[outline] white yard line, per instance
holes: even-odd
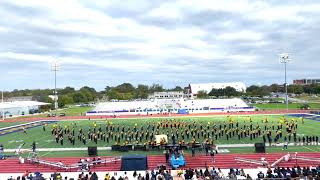
[[[37,148],[37,151],[43,152],[52,151],[52,152],[56,151],[87,151],[87,147],[81,147],[79,148]],[[223,145],[218,145],[218,148],[237,148],[250,147],[254,147],[254,144],[221,144]],[[111,150],[111,147],[97,147],[98,150]],[[4,152],[15,152],[16,149],[5,149]],[[280,147],[284,145],[281,142],[280,144],[276,144],[276,147]],[[294,143],[290,143],[289,146],[294,146]],[[29,149],[21,149],[21,151],[27,150],[31,150]],[[304,147],[306,148],[308,147],[302,146],[300,147]]]

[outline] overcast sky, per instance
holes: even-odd
[[[279,63],[278,53],[289,52],[292,60],[288,66],[288,78],[290,82],[297,78],[320,78],[319,68],[320,44],[320,0],[303,0],[299,1],[287,0],[254,1],[236,0],[183,0],[179,1],[169,0],[119,0],[115,1],[111,0],[30,0],[26,1],[14,0],[0,0],[0,62],[1,88],[6,90],[32,88],[54,88],[54,77],[50,67],[52,62],[56,60],[61,66],[57,76],[58,80],[58,87],[72,86],[78,88],[85,85],[91,86],[100,90],[107,86],[129,82],[135,85],[142,83],[146,84],[159,83],[167,87],[172,87],[176,85],[186,86],[190,83],[219,82],[230,82],[241,81],[248,85],[259,84],[283,83],[284,79],[283,65]]]

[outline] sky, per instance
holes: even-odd
[[[119,0],[40,0],[0,0],[0,62],[1,90],[25,89],[54,88],[54,72],[50,70],[53,63],[59,64],[59,70],[57,74],[57,87],[71,86],[78,88],[86,85],[101,90],[108,86],[112,86],[127,82],[134,84],[149,84],[158,83],[168,88],[178,85],[186,86],[190,83],[223,82],[243,82],[248,85],[257,85],[277,83],[282,84],[284,80],[284,65],[279,62],[279,53],[289,53],[290,61],[288,65],[288,80],[307,78],[320,78],[319,68],[320,36],[320,0],[257,0],[253,1],[245,0]]]

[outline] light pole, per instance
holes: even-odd
[[[2,109],[2,120],[3,122],[5,118],[4,115],[4,106]],[[2,104],[3,106],[4,104],[4,100],[3,89],[2,91],[2,102],[1,100]]]
[[[280,54],[280,63],[283,63],[284,64],[285,72],[285,95],[286,107],[287,112],[289,108],[288,107],[288,99],[287,84],[287,64],[290,60],[289,55],[288,53],[284,53]]]
[[[56,62],[53,62],[51,66],[51,70],[54,71],[55,90],[54,91],[54,105],[56,117],[58,114],[57,115],[58,103],[57,86],[57,77],[56,79],[57,71],[61,70],[60,69],[60,65]]]

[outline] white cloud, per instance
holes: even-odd
[[[186,72],[191,73],[194,80],[200,80],[207,76],[214,82],[213,73],[221,74],[234,72],[247,74],[258,77],[269,68],[274,71],[274,64],[267,60],[274,58],[281,48],[298,53],[296,62],[303,70],[303,58],[314,59],[319,51],[319,40],[318,36],[320,7],[319,3],[310,4],[306,2],[299,4],[290,2],[272,3],[268,1],[226,0],[205,0],[200,2],[195,0],[175,0],[156,3],[149,1],[91,1],[81,2],[74,0],[67,1],[63,0],[31,0],[27,2],[16,0],[6,0],[10,7],[6,11],[6,6],[0,7],[0,13],[4,18],[0,20],[0,66],[8,61],[18,65],[13,67],[12,72],[19,72],[19,64],[42,64],[47,63],[54,59],[58,59],[63,67],[75,67],[99,69],[94,73],[103,77],[106,72],[118,75],[113,79],[107,79],[115,82],[130,79],[139,79],[143,82],[149,82],[154,81],[167,83],[168,77],[172,77],[171,81],[176,82],[184,79]],[[136,77],[128,77],[126,73],[133,73]],[[85,71],[79,70],[78,74],[83,75]],[[12,10],[16,5],[20,11]],[[248,72],[247,67],[255,69]],[[271,82],[279,78],[264,81]],[[280,74],[274,73],[275,78]],[[66,77],[65,82],[71,81]],[[230,79],[239,77],[236,75]],[[26,74],[25,68],[22,72]]]
[[[253,41],[258,41],[263,39],[263,35],[261,33],[252,31],[238,31],[234,32],[230,32],[222,33],[222,34],[217,36],[217,39],[220,40],[236,40]]]
[[[130,72],[145,70],[147,71],[154,67],[153,66],[153,65],[148,63],[144,61],[133,61],[123,60],[109,61],[106,63],[102,60],[98,60],[93,58],[89,60],[84,59],[80,58],[64,57],[51,57],[39,55],[38,55],[15,53],[7,52],[9,53],[0,53],[0,58],[5,59],[9,59],[15,61],[22,61],[42,63],[48,63],[48,65],[52,64],[53,61],[57,61],[63,68],[63,65],[86,65],[99,67],[112,68],[116,69],[123,70]]]

